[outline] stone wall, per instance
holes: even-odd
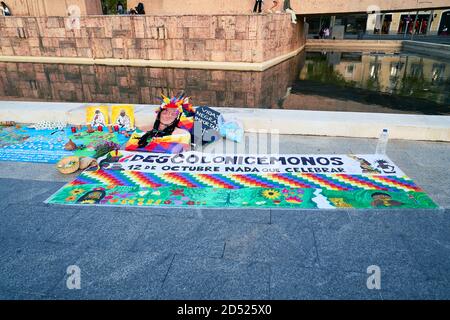
[[[229,107],[253,107],[278,108],[281,100],[286,94],[286,90],[299,75],[299,71],[304,62],[304,52],[299,55],[262,72],[248,72],[236,71],[184,69],[87,65],[61,65],[52,64],[0,62],[0,99],[17,100],[80,102],[151,104],[159,104],[158,98],[162,88],[169,88],[176,92],[183,90],[192,97],[192,102],[196,105],[205,105]]]
[[[290,4],[293,10],[299,15],[322,14],[347,13],[365,13],[369,11],[377,11],[378,8],[383,11],[396,11],[400,10],[405,11],[417,9],[443,8],[450,7],[449,0],[430,0],[426,1],[410,0],[361,0],[357,1],[341,0],[330,1],[328,0],[290,0]],[[141,1],[144,5],[147,14],[208,14],[235,13],[247,13],[252,11],[254,6],[255,0],[182,0],[127,0],[129,8],[134,7]],[[263,2],[262,10],[265,11],[271,8],[274,3],[269,0]],[[282,0],[274,11],[282,10],[284,1]]]
[[[263,62],[298,49],[304,44],[303,23],[291,24],[289,14],[269,14],[257,15],[191,15],[177,16],[173,15],[163,16],[83,16],[79,20],[61,17],[0,17],[1,45],[0,56],[32,56],[61,57],[133,59],[160,60],[249,62]]]
[[[98,15],[102,14],[101,1],[99,0],[6,0],[6,2],[11,11],[13,16],[68,16],[69,8],[79,15]]]

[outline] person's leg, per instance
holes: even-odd
[[[286,11],[285,9],[286,13],[290,13],[291,15],[291,22],[295,24],[297,23],[296,20],[297,20],[296,17],[295,11],[294,11],[290,9],[286,9]]]
[[[258,2],[260,1],[256,0],[255,0],[255,4],[253,10],[253,12],[257,12],[257,10]]]
[[[260,0],[258,1],[259,5],[259,9],[258,12],[261,13],[262,11],[262,1]]]

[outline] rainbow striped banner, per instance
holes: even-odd
[[[436,208],[437,206],[429,196],[388,159],[381,159],[376,156],[316,156],[283,156],[293,161],[316,162],[328,160],[344,163],[344,167],[335,166],[335,173],[324,173],[323,166],[316,174],[303,165],[303,171],[292,165],[282,172],[252,172],[244,173],[226,172],[225,165],[217,172],[206,172],[204,164],[199,172],[181,172],[174,169],[184,167],[178,163],[191,161],[188,156],[146,154],[121,151],[112,155],[99,159],[99,168],[84,171],[74,180],[66,185],[48,199],[47,203],[78,205],[93,205],[204,208],[282,208],[315,209],[357,208],[362,209],[419,208]],[[211,162],[226,161],[241,161],[237,158],[230,159],[213,157]],[[207,160],[194,155],[202,162]],[[265,159],[261,157],[256,160],[261,162]],[[160,166],[154,164],[161,160]],[[153,166],[158,169],[152,170]]]

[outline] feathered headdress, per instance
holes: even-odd
[[[161,102],[160,111],[167,108],[176,109],[181,113],[183,112],[186,116],[191,116],[195,114],[195,110],[192,105],[189,101],[190,97],[185,97],[185,93],[182,93],[177,96],[170,98],[161,93],[161,99],[160,97]]]

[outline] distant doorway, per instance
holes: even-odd
[[[441,16],[441,19],[438,32],[438,35],[449,35],[450,21],[450,11],[444,11]]]
[[[417,19],[415,14],[407,15],[401,15],[401,19],[399,24],[398,33],[403,34],[423,34],[423,35],[427,33],[430,15],[428,14],[421,14],[417,15]]]

